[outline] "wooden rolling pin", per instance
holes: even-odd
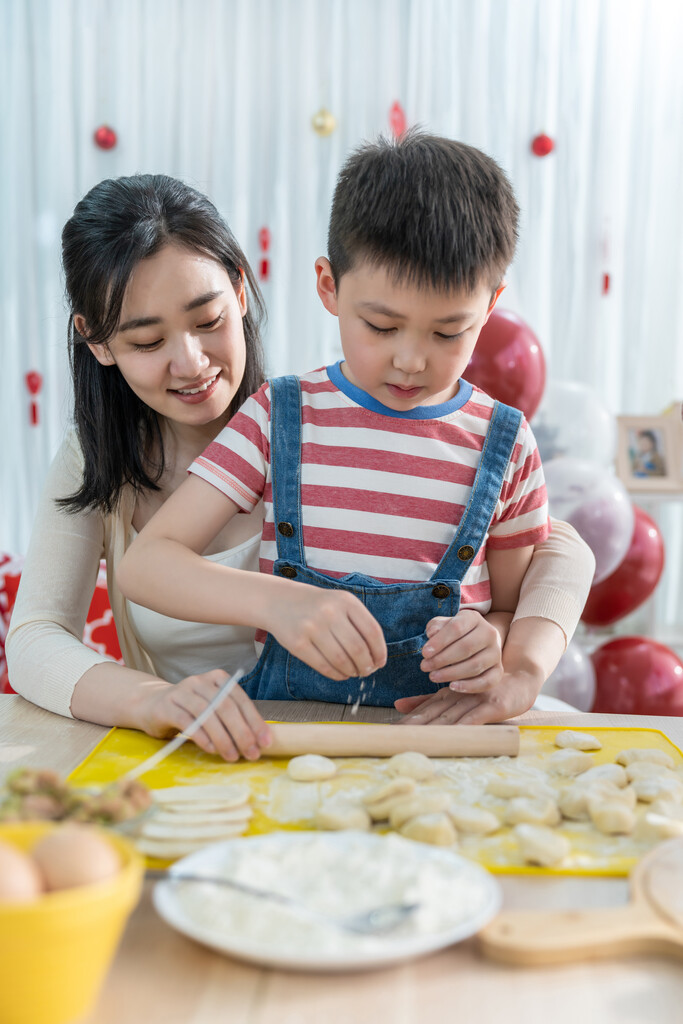
[[[266,752],[268,756],[292,756],[309,753],[331,756],[366,756],[383,757],[410,750],[436,757],[518,755],[520,740],[518,727],[507,724],[483,725],[410,725],[308,722],[304,723],[270,723],[273,742]]]

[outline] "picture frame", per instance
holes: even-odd
[[[656,416],[617,416],[618,433],[617,448],[617,474],[630,492],[672,492],[683,491],[683,469],[681,463],[683,457],[682,426],[679,417],[664,414]]]

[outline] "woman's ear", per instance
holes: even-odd
[[[107,344],[105,343],[91,343],[86,341],[90,350],[99,363],[104,366],[110,366],[115,364],[115,360]],[[81,337],[87,339],[88,335],[87,325],[84,317],[80,314],[74,314],[73,319],[74,328]]]
[[[239,267],[238,271],[240,275],[240,282],[234,285],[242,317],[246,315],[248,306],[247,293],[245,282],[244,268]]]
[[[319,257],[315,263],[315,267],[317,280],[316,284],[318,294],[325,308],[333,315],[338,315],[337,289],[329,260],[324,257]]]

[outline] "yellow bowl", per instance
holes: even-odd
[[[65,1024],[79,1020],[91,1010],[112,960],[126,921],[139,899],[144,869],[143,860],[130,842],[117,834],[101,831],[102,836],[113,845],[121,857],[122,869],[115,877],[107,881],[43,895],[35,902],[20,904],[0,904],[0,962],[6,979],[0,987],[0,1021],[4,1024]],[[45,821],[0,824],[0,839],[28,851],[45,835],[59,826]]]

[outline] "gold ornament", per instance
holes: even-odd
[[[322,107],[312,118],[312,126],[314,131],[320,136],[327,136],[333,133],[336,128],[336,119],[332,113],[326,108]]]

